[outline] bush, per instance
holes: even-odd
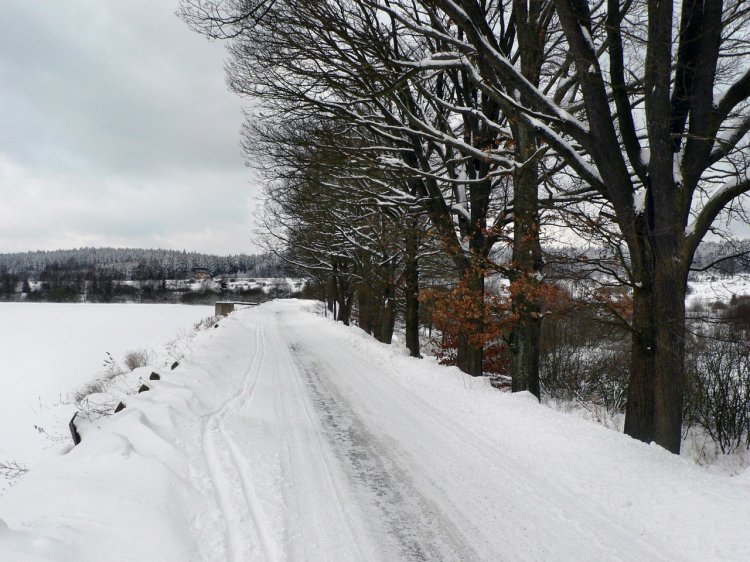
[[[265,296],[265,294],[262,287],[253,287],[251,288],[240,289],[237,293],[242,296]]]
[[[740,296],[734,295],[730,301],[730,304],[725,313],[727,318],[737,330],[747,331],[750,330],[750,296]]]
[[[74,302],[80,299],[77,291],[70,287],[57,287],[50,289],[46,296],[47,300],[51,302]]]
[[[193,325],[193,329],[196,331],[200,331],[215,326],[222,318],[222,316],[215,315],[215,316],[206,317]]]
[[[205,289],[199,292],[188,292],[182,295],[179,301],[184,304],[213,304],[219,296],[218,293],[209,289]]]
[[[611,414],[623,412],[626,404],[630,360],[629,339],[624,331],[612,325],[602,322],[593,311],[579,310],[572,314],[556,317],[547,317],[543,323],[540,358],[540,380],[543,392],[547,397],[559,400],[576,402],[588,409],[592,405],[602,408]]]
[[[144,367],[151,363],[152,355],[150,351],[146,349],[131,350],[126,354],[123,361],[127,369],[131,371],[137,368]]]
[[[318,282],[314,281],[309,281],[304,285],[299,298],[314,300],[322,299],[325,293],[325,289],[324,285]]]
[[[419,296],[424,307],[428,310],[437,332],[430,337],[430,343],[440,364],[447,365],[457,365],[462,336],[470,346],[483,349],[483,373],[504,375],[508,373],[509,355],[504,336],[509,332],[514,318],[510,312],[510,302],[507,295],[499,295],[488,293],[481,295],[471,290],[466,282],[462,280],[449,290],[442,288],[424,289]]]
[[[610,414],[623,412],[626,404],[629,369],[629,354],[625,346],[619,346],[613,349],[599,349],[595,348],[561,346],[540,356],[540,378],[544,393],[551,398],[574,401],[584,405],[591,404],[604,408]]]
[[[750,449],[750,342],[726,326],[718,326],[707,335],[702,334],[695,337],[695,342],[688,346],[686,361],[686,383],[684,419],[686,428],[700,427],[725,454],[736,452],[741,448]]]

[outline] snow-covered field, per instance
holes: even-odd
[[[694,275],[692,280],[688,283],[690,292],[687,297],[686,303],[688,307],[698,304],[708,306],[717,301],[728,303],[734,295],[738,297],[750,295],[750,274],[743,273],[730,276],[724,276],[716,274],[703,273]]]
[[[68,396],[78,388],[106,372],[104,364],[109,351],[114,361],[120,363],[127,352],[140,349],[151,351],[155,361],[163,345],[181,331],[191,332],[194,323],[213,314],[213,307],[206,306],[156,305],[59,304],[43,303],[0,303],[0,325],[2,329],[0,340],[0,428],[0,463],[32,464],[46,454],[54,454],[60,444],[70,442],[67,424],[75,409]],[[0,477],[0,493],[8,483]]]
[[[83,442],[67,454],[46,459],[0,500],[0,560],[157,560],[161,561],[350,560],[638,560],[749,560],[747,530],[750,526],[750,478],[747,472],[734,478],[708,473],[691,462],[592,423],[547,409],[528,396],[502,393],[453,369],[407,357],[401,349],[378,344],[358,329],[342,327],[312,313],[313,303],[279,301],[240,311],[193,338],[190,352],[175,370],[161,369],[151,391],[125,398],[126,408],[108,419],[80,426]]]

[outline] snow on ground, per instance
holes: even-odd
[[[213,307],[203,306],[163,305],[54,304],[50,303],[0,303],[0,322],[4,336],[0,340],[0,380],[3,384],[0,397],[0,463],[16,462],[27,466],[70,440],[67,425],[76,408],[69,400],[69,394],[102,374],[107,351],[117,363],[127,352],[144,348],[157,357],[163,344],[181,331],[190,331],[194,323],[213,314]],[[7,482],[0,477],[0,492],[7,488]]]
[[[190,353],[175,370],[161,369],[153,390],[126,398],[127,408],[103,422],[81,426],[83,442],[66,455],[50,458],[33,470],[0,501],[0,560],[104,560],[216,561],[291,560],[747,560],[750,555],[746,534],[750,524],[750,477],[745,473],[733,479],[708,473],[691,462],[592,423],[545,408],[528,395],[499,393],[486,383],[430,361],[410,358],[400,349],[379,344],[357,329],[347,328],[310,313],[313,303],[279,301],[237,312],[194,338]]]
[[[226,289],[233,293],[243,291],[267,295],[271,294],[282,295],[292,295],[300,292],[304,289],[305,281],[299,278],[261,278],[242,276],[231,276],[225,275],[203,280],[188,279],[184,280],[167,280],[166,285],[171,290],[187,290],[196,292],[207,289],[218,291],[222,288],[222,282],[226,285]],[[136,281],[125,282],[126,284],[137,285]]]
[[[745,296],[750,295],[750,274],[742,273],[729,276],[724,276],[716,274],[700,273],[702,274],[694,274],[689,282],[690,292],[686,299],[686,303],[689,309],[693,305],[699,304],[705,306],[707,306],[717,301],[727,303],[731,300],[732,296]]]

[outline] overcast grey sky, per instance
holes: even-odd
[[[0,28],[0,252],[89,246],[118,246],[159,247],[221,253],[254,252],[251,205],[258,191],[240,153],[241,99],[227,91],[223,70],[224,46],[190,31],[174,14],[178,0],[4,0]]]

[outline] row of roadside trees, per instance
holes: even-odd
[[[268,186],[267,226],[290,252],[290,259],[317,276],[333,296],[341,319],[347,322],[356,301],[361,324],[388,342],[400,299],[411,354],[419,355],[420,280],[441,278],[453,285],[444,298],[459,306],[455,338],[456,364],[472,376],[484,373],[485,348],[500,334],[508,341],[513,391],[528,390],[539,396],[539,340],[546,302],[552,295],[542,250],[545,237],[584,241],[599,250],[577,252],[576,257],[612,282],[629,288],[633,306],[619,313],[631,336],[625,432],[679,453],[683,406],[685,339],[685,298],[688,274],[700,241],[724,218],[742,214],[741,199],[750,189],[747,172],[750,81],[748,41],[749,6],[740,0],[625,0],[181,0],[181,16],[199,32],[228,41],[230,56],[227,66],[230,88],[252,99],[243,130],[244,147],[251,160],[261,162]],[[508,279],[507,299],[487,294],[488,273]]]

